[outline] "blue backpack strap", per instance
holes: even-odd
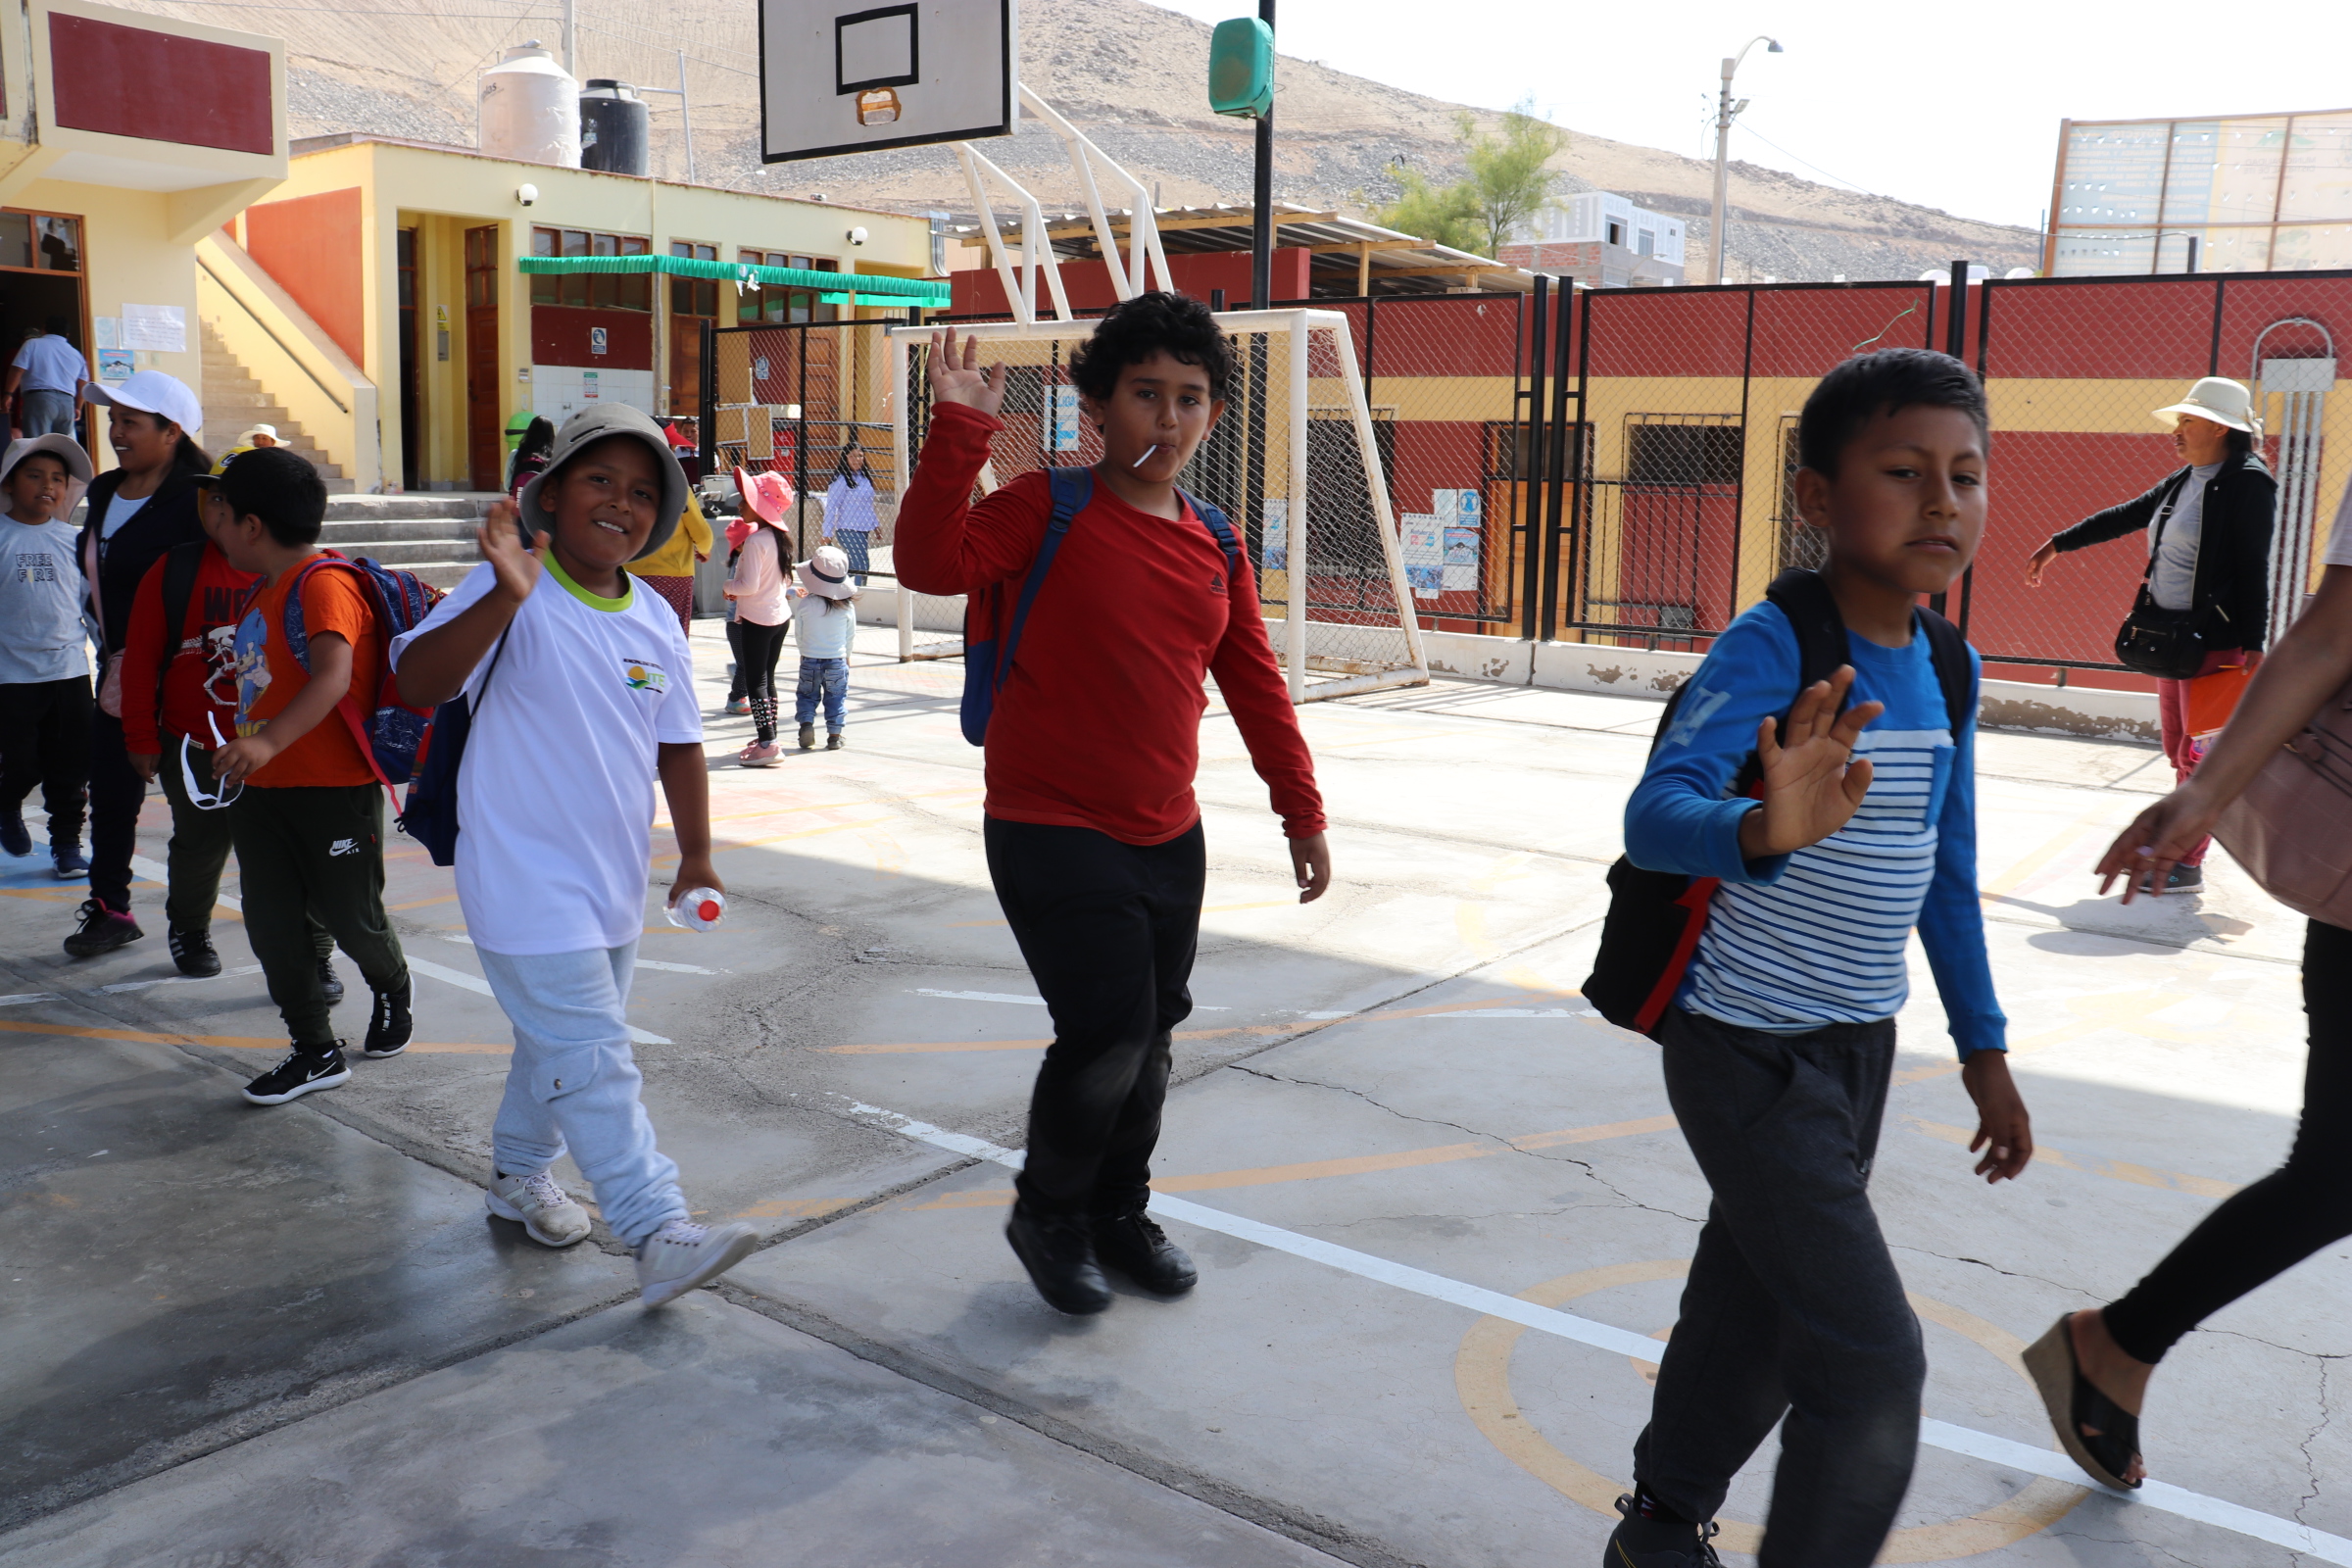
[[[1225,514],[1217,508],[1179,488],[1179,495],[1211,533],[1227,558],[1229,577],[1238,577],[1242,568],[1242,552],[1240,542]]]
[[[290,652],[305,671],[309,670],[307,626],[302,594],[307,577],[319,566],[331,564],[346,565],[352,564],[338,557],[321,555],[313,558],[299,568],[286,596],[282,615],[282,630]]]
[[[1047,469],[1053,497],[1053,511],[1044,539],[1016,600],[1009,626],[1004,631],[991,688],[1001,688],[1007,676],[1030,610],[1077,514],[1091,502],[1093,483],[1092,469],[1084,466],[1056,466]]]

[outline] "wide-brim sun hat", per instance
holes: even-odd
[[[545,467],[525,484],[517,500],[521,524],[528,533],[552,527],[552,510],[543,506],[540,499],[545,486],[570,460],[595,443],[613,436],[630,436],[644,443],[654,455],[662,480],[662,499],[649,541],[631,560],[643,560],[659,551],[674,535],[685,510],[688,484],[683,470],[658,425],[643,412],[627,404],[612,403],[572,416],[558,431]]]
[[[257,423],[240,432],[235,439],[235,444],[244,447],[251,447],[256,436],[267,436],[273,442],[283,442],[275,426],[268,423]]]
[[[854,597],[858,589],[849,580],[850,571],[847,554],[835,546],[821,546],[796,569],[801,585],[811,596],[838,600]]]
[[[2210,376],[2198,379],[2180,402],[2152,411],[2154,417],[2168,429],[2174,428],[2181,416],[2196,416],[2241,432],[2260,436],[2261,422],[2254,413],[2252,396],[2247,385],[2229,378]]]
[[[759,519],[780,527],[786,523],[786,514],[794,503],[794,491],[784,475],[771,471],[755,474],[740,466],[735,469],[735,480],[743,510]]]
[[[183,432],[193,437],[202,429],[204,415],[200,400],[182,381],[167,372],[152,369],[136,371],[119,384],[87,383],[84,394],[90,403],[125,408],[157,416],[179,426]]]
[[[93,478],[93,469],[86,453],[72,437],[58,433],[12,441],[0,461],[0,481],[4,481],[25,460],[37,454],[46,453],[56,456],[66,466],[70,478],[87,484]]]

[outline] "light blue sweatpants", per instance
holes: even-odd
[[[634,1061],[624,1015],[637,943],[614,948],[537,956],[508,956],[477,948],[478,957],[495,998],[514,1027],[515,1045],[502,1103],[493,1126],[493,1151],[498,1170],[512,1176],[543,1172],[568,1151],[589,1182],[608,1227],[625,1244],[634,1248],[669,1220],[688,1216],[674,1163],[660,1152],[639,1094],[642,1080]]]

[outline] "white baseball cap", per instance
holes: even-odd
[[[201,430],[204,415],[200,400],[182,381],[166,372],[151,369],[137,371],[117,386],[90,382],[85,392],[90,402],[149,413],[178,425],[184,433],[193,436]]]

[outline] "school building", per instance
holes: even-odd
[[[201,383],[200,247],[209,233],[284,180],[289,164],[284,116],[284,46],[277,39],[72,0],[28,0],[0,21],[0,345],[10,359],[26,333],[52,318],[64,318],[100,381],[124,379],[135,368],[160,368],[195,386]],[[88,437],[100,461],[110,463],[100,410]]]

